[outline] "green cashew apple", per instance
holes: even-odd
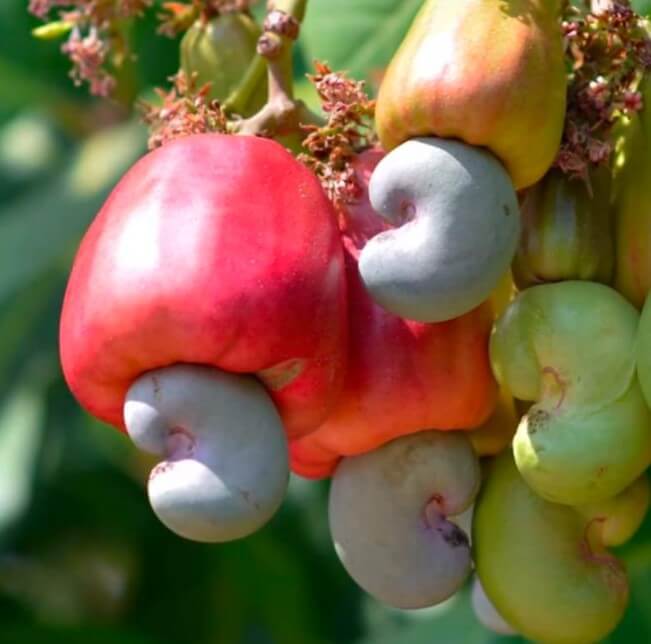
[[[490,346],[491,360],[497,379],[512,391],[517,399],[536,402],[522,418],[513,441],[513,450],[517,467],[528,484],[546,500],[573,506],[604,500],[617,494],[634,481],[651,464],[651,414],[645,402],[636,374],[636,342],[638,315],[634,307],[615,291],[603,285],[590,282],[569,281],[532,287],[519,294],[496,324]]]
[[[589,187],[582,179],[570,179],[559,170],[553,169],[538,183],[526,191],[520,205],[522,217],[522,233],[518,250],[513,263],[513,276],[518,287],[522,289],[536,284],[569,280],[588,280],[609,284],[612,278],[614,257],[610,200],[610,170],[603,167],[592,172]]]
[[[408,140],[383,158],[373,172],[369,185],[369,196],[373,208],[393,226],[368,240],[359,258],[360,273],[365,286],[377,303],[396,315],[421,322],[440,322],[456,318],[473,309],[489,297],[508,269],[515,251],[520,231],[520,221],[517,200],[511,181],[502,164],[487,151],[456,141],[432,138]]]
[[[629,594],[628,579],[622,565],[606,548],[599,525],[573,508],[548,502],[533,492],[520,476],[510,453],[506,452],[491,464],[476,504],[473,527],[474,559],[478,576],[490,602],[509,624],[526,638],[548,644],[586,644],[600,641],[612,631],[621,619],[627,604]]]
[[[475,615],[480,623],[486,628],[500,635],[515,635],[516,631],[506,622],[493,605],[484,590],[478,577],[474,576],[471,595],[471,602]]]
[[[399,438],[365,454],[343,459],[334,474],[329,499],[330,529],[337,553],[348,573],[366,591],[384,603],[402,609],[419,608],[434,605],[452,596],[463,584],[472,569],[468,536],[449,517],[461,514],[471,506],[480,484],[479,462],[467,437],[460,433],[426,431]]]
[[[637,344],[637,368],[638,376],[647,405],[651,407],[651,297],[647,297],[644,303],[639,322]]]
[[[619,169],[614,182],[615,194],[613,205],[614,212],[616,248],[615,287],[637,307],[642,308],[651,286],[651,182],[649,178],[651,174],[651,76],[646,76],[640,87],[644,101],[644,109],[639,113],[632,115],[622,134],[623,142]]]
[[[636,533],[645,517],[649,507],[650,497],[650,488],[647,476],[643,474],[640,478],[616,496],[610,499],[581,506],[576,508],[587,520],[598,524],[600,530],[603,543],[608,546],[619,546],[624,544]]]
[[[199,19],[188,30],[181,41],[180,50],[181,69],[189,76],[196,73],[196,80],[199,87],[207,83],[211,83],[209,96],[220,101],[225,101],[243,80],[251,81],[252,91],[236,107],[242,116],[248,116],[259,110],[266,100],[267,88],[266,68],[263,61],[249,69],[251,63],[256,55],[256,45],[261,32],[256,22],[249,15],[235,12],[223,14],[209,20]],[[246,79],[247,72],[253,76]]]

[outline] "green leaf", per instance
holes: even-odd
[[[386,67],[405,35],[416,13],[422,4],[422,0],[311,0],[300,37],[308,61],[318,60],[327,61],[334,70],[347,70],[353,77],[373,81]]]
[[[19,626],[5,626],[2,630],[2,644],[129,644],[155,644],[156,640],[137,633],[133,633],[120,629],[95,627],[63,628],[34,625],[23,625]]]
[[[643,16],[647,17],[651,17],[651,0],[632,0],[631,4],[637,13]]]

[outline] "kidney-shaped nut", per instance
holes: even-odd
[[[486,299],[509,267],[517,246],[520,230],[518,202],[509,176],[499,161],[486,151],[457,141],[431,138],[409,140],[391,152],[379,163],[370,180],[369,193],[372,206],[395,227],[372,237],[361,253],[359,267],[364,284],[376,301],[388,310],[405,318],[425,322],[439,322],[457,317],[473,309]]]
[[[126,399],[124,413],[128,433],[140,449],[165,457],[151,472],[148,488],[152,508],[163,523],[174,532],[188,539],[206,542],[221,542],[247,536],[265,524],[277,510],[284,497],[289,477],[287,445],[281,421],[272,401],[261,384],[251,377],[231,374],[208,367],[177,365],[145,373],[129,389]]]
[[[468,536],[447,517],[464,512],[472,503],[480,484],[479,464],[469,440],[464,434],[427,431],[400,438],[364,455],[346,458],[339,464],[332,481],[329,504],[330,529],[337,553],[347,571],[362,588],[382,602],[398,608],[418,608],[434,605],[450,597],[461,587],[471,570],[471,558]]]

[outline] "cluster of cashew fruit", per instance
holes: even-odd
[[[388,69],[378,96],[376,122],[381,146],[361,152],[353,166],[364,194],[337,213],[313,174],[279,144],[263,138],[210,134],[183,137],[144,157],[122,179],[86,233],[73,266],[61,318],[61,359],[70,388],[89,413],[127,432],[139,447],[163,459],[151,472],[148,490],[153,510],[169,528],[189,539],[216,543],[249,535],[267,522],[283,501],[290,470],[309,478],[332,478],[328,511],[333,542],[344,567],[361,587],[384,603],[407,609],[434,605],[456,594],[476,568],[472,602],[482,623],[501,633],[517,632],[536,641],[567,644],[596,642],[615,627],[625,608],[629,589],[623,565],[606,549],[627,541],[641,524],[650,500],[644,472],[651,460],[651,304],[640,317],[634,306],[610,286],[618,255],[608,242],[611,224],[599,190],[592,193],[550,170],[564,123],[566,79],[556,0],[427,0]],[[618,175],[620,201],[626,210],[626,167]],[[509,269],[513,259],[519,294],[511,300]],[[514,396],[526,411],[518,425]],[[553,234],[561,220],[572,234]],[[609,179],[598,183],[610,202]],[[484,467],[479,459],[501,453]],[[463,530],[472,511],[472,530]]]

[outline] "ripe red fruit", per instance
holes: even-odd
[[[333,209],[314,176],[277,143],[265,139],[207,134],[178,139],[142,158],[121,180],[90,227],[78,251],[64,301],[60,332],[61,361],[67,382],[80,403],[95,416],[123,430],[123,406],[127,389],[144,372],[178,363],[206,364],[229,372],[255,374],[265,384],[280,413],[289,437],[298,437],[318,426],[329,412],[340,391],[345,361],[346,306],[343,258]]]
[[[360,252],[367,240],[382,230],[387,223],[370,207],[366,190],[360,200],[342,213],[342,231],[348,280],[349,342],[348,368],[343,392],[332,413],[318,430],[303,439],[290,443],[291,468],[295,473],[312,478],[330,476],[341,457],[366,453],[397,437],[428,429],[448,430],[473,428],[482,423],[492,411],[496,401],[496,386],[489,366],[487,346],[492,320],[491,308],[485,304],[463,316],[443,323],[427,324],[405,320],[386,311],[371,299],[361,282],[357,264]],[[363,186],[367,186],[371,173],[384,154],[378,150],[370,150],[359,156],[355,170]]]

